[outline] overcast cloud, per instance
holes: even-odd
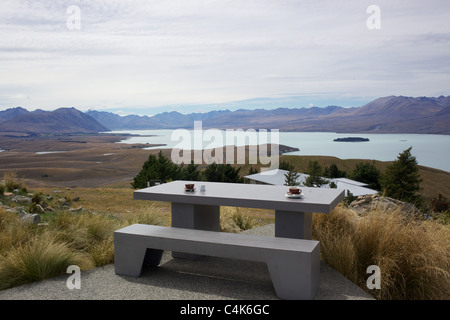
[[[0,6],[0,110],[20,106],[33,110],[73,106],[81,110],[115,108],[123,112],[165,105],[196,104],[211,104],[263,97],[303,97],[303,106],[335,103],[345,106],[389,95],[424,96],[450,95],[450,0],[341,0],[209,0],[70,0],[66,1],[2,0]],[[371,14],[366,12],[369,5],[377,5],[381,10],[381,29],[369,29],[366,23]],[[66,11],[71,5],[80,9],[80,29],[71,30],[66,23],[75,16]],[[140,113],[153,113],[146,109]]]

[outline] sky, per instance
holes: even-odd
[[[61,107],[113,111],[119,114],[153,114],[163,111],[197,112],[244,107],[301,107],[337,105],[345,107],[360,106],[377,98],[392,95],[415,96],[450,96],[450,0],[160,0],[0,0],[0,110],[21,106],[31,111],[36,109],[53,110]]]

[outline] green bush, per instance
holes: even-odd
[[[244,179],[239,175],[240,168],[235,168],[228,164],[222,164],[210,163],[205,169],[202,173],[203,178],[207,181],[218,182],[240,183],[244,183]]]
[[[391,197],[403,201],[414,203],[418,201],[419,197],[417,193],[420,189],[420,184],[422,180],[419,173],[416,158],[410,154],[412,147],[411,147],[399,154],[398,158],[388,167],[385,173],[382,177],[381,182],[385,196]]]
[[[375,161],[371,162],[373,163],[367,162],[361,162],[356,165],[356,167],[350,175],[351,179],[362,182],[368,184],[369,188],[377,190],[381,190],[380,181],[381,175],[380,170],[377,169],[375,165]]]
[[[194,180],[199,177],[199,173],[197,169],[197,166],[192,163],[185,168],[183,164],[178,165],[174,163],[168,158],[163,155],[161,150],[157,157],[151,153],[147,160],[143,165],[142,169],[134,179],[131,186],[136,189],[139,188],[143,188],[147,187],[147,183],[153,181],[159,181],[163,183],[170,181],[179,179]]]

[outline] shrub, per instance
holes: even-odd
[[[230,232],[234,233],[254,228],[257,224],[254,218],[251,217],[242,213],[241,209],[236,207],[222,207],[221,212],[220,219],[221,231],[226,232]]]
[[[89,247],[87,252],[88,252],[92,259],[95,266],[96,267],[102,266],[108,264],[113,263],[114,259],[114,245],[113,241],[108,239],[109,240],[104,240],[93,245]]]
[[[78,266],[83,270],[114,262],[114,253],[113,232],[121,227],[134,223],[159,224],[168,224],[168,216],[164,214],[154,206],[146,204],[137,212],[130,212],[123,215],[116,214],[112,215],[104,215],[86,212],[78,213],[71,213],[66,211],[56,212],[48,219],[48,226],[42,227],[35,225],[21,222],[17,214],[8,212],[0,207],[0,290],[64,274],[71,263]]]
[[[381,182],[385,196],[391,197],[408,202],[416,202],[419,197],[417,193],[420,189],[420,184],[422,180],[420,176],[416,158],[411,153],[412,146],[402,152],[392,164],[387,167],[386,171],[382,177]]]
[[[3,289],[60,275],[65,273],[69,265],[77,265],[84,269],[93,267],[93,263],[88,256],[77,251],[71,250],[68,244],[60,242],[47,231],[42,234],[35,234],[26,244],[12,248],[0,263],[0,289]]]
[[[13,240],[11,233],[6,231],[17,221],[17,214],[9,212],[7,212],[4,210],[0,208],[0,257],[1,257],[3,253],[8,251],[11,248]]]
[[[41,193],[35,193],[32,198],[32,202],[36,204],[42,204],[44,201],[44,195]]]
[[[288,171],[294,171],[295,169],[295,168],[291,163],[287,161],[281,160],[279,163],[279,169],[285,170]],[[256,171],[255,173],[257,173]]]
[[[116,217],[124,227],[129,225],[138,223],[141,224],[159,225],[163,225],[167,226],[169,223],[169,217],[161,213],[155,205],[150,203],[146,203],[141,205],[137,211],[130,211],[121,213],[116,215]]]
[[[6,190],[11,192],[15,190],[16,189],[23,189],[25,188],[23,182],[19,180],[18,179],[16,173],[12,172],[6,172],[4,176]]]
[[[150,154],[147,160],[143,165],[142,169],[136,176],[133,181],[132,186],[134,188],[143,188],[147,187],[147,183],[153,180],[158,180],[164,183],[168,181],[182,178],[183,170],[183,164],[179,165],[179,166],[174,163],[168,158],[162,154],[162,151],[160,151],[157,158],[154,154]],[[194,171],[189,172],[189,174],[194,174],[193,172],[198,168],[194,166],[194,168],[188,167]]]
[[[331,164],[330,167],[325,167],[324,171],[323,176],[327,178],[342,178],[347,176],[347,175],[346,171],[343,171],[339,170],[336,164]]]
[[[232,218],[237,227],[241,230],[246,230],[251,229],[254,227],[254,223],[252,218],[244,215],[238,210],[236,210],[236,211],[232,216]]]
[[[285,177],[285,181],[284,185],[287,186],[299,186],[300,184],[300,182],[298,182],[299,177],[300,177],[298,173],[293,171],[289,171],[283,176]]]
[[[182,180],[192,181],[196,181],[201,180],[201,173],[198,169],[199,165],[194,163],[193,159],[190,164],[185,167],[182,168],[181,176]]]
[[[321,253],[324,260],[361,287],[365,289],[379,299],[450,299],[450,227],[431,221],[419,221],[398,211],[384,213],[380,210],[372,210],[365,217],[360,217],[351,211],[339,206],[329,215],[314,215],[314,223],[313,230],[315,238],[321,241]],[[366,286],[367,275],[366,270],[369,265],[378,265],[381,270],[381,290],[368,290]]]
[[[105,216],[88,213],[77,214],[75,213],[62,212],[55,216],[55,218],[49,228],[55,235],[59,241],[67,243],[72,249],[77,250],[88,251],[90,247],[94,246],[103,241],[112,240],[114,230],[119,227],[119,222]]]
[[[322,178],[323,172],[322,168],[316,159],[313,161],[309,161],[308,165],[307,172],[309,176],[305,179],[304,184],[305,186],[310,187],[318,187],[329,182],[326,179]]]
[[[32,237],[36,230],[36,225],[31,224],[27,223],[23,223],[19,220],[19,216],[15,213],[10,212],[6,212],[4,209],[0,208],[0,259],[2,256],[2,254],[6,254],[12,247],[19,246],[29,241],[30,238]]]
[[[112,239],[113,233],[117,226],[117,223],[107,217],[93,214],[82,214],[78,220],[76,228],[81,230],[85,230],[85,235],[89,243],[101,242],[105,240]]]
[[[214,182],[240,183],[244,183],[244,179],[239,175],[240,168],[235,168],[229,164],[218,164],[214,162],[206,167],[202,173],[204,180]]]
[[[350,175],[351,179],[362,182],[368,184],[369,188],[377,190],[381,190],[380,182],[381,176],[380,170],[377,169],[375,165],[375,160],[371,163],[367,162],[361,162],[356,165],[356,167]]]
[[[441,212],[448,211],[450,207],[449,200],[441,194],[439,194],[437,198],[432,198],[431,201],[432,210],[436,212]]]

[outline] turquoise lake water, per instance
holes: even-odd
[[[301,149],[300,151],[288,153],[294,155],[315,155],[332,156],[344,159],[364,159],[386,161],[396,160],[399,153],[412,146],[412,154],[417,160],[420,165],[436,168],[450,172],[450,135],[408,134],[343,134],[324,132],[271,132],[229,131],[227,137],[227,132],[222,130],[178,130],[142,130],[114,131],[114,133],[127,133],[141,135],[130,138],[121,142],[132,144],[136,143],[165,144],[167,146],[155,148],[171,148],[176,147],[184,149],[214,148],[233,144],[238,146],[248,144],[277,143]],[[332,140],[343,137],[363,137],[371,140],[367,142],[336,142]]]

